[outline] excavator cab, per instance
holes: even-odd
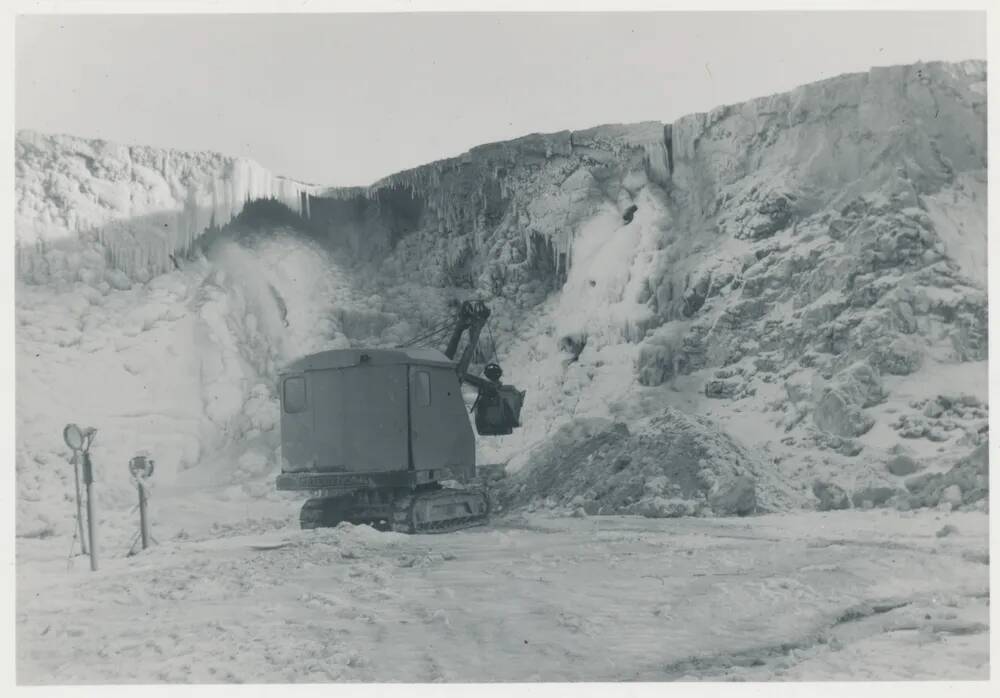
[[[501,382],[503,371],[497,363],[486,364],[481,375],[468,371],[491,310],[481,301],[466,301],[460,306],[446,351],[408,347],[393,349],[336,349],[305,356],[286,367],[281,377],[281,449],[282,471],[277,480],[278,490],[312,491],[313,495],[302,507],[299,520],[303,528],[330,527],[344,521],[367,523],[405,533],[440,533],[486,522],[490,504],[485,491],[442,486],[443,479],[465,481],[476,478],[475,439],[462,385],[474,386],[479,393],[473,406],[475,430],[482,435],[509,435],[519,424],[525,393]],[[444,322],[429,333],[411,341],[410,345],[448,331]],[[465,333],[469,334],[461,355],[458,348]]]

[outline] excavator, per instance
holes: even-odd
[[[472,409],[476,432],[481,435],[510,435],[518,426],[525,393],[501,382],[502,370],[497,363],[488,363],[479,376],[468,371],[491,312],[483,300],[462,301],[451,323],[450,338],[443,352],[433,348],[359,349],[328,350],[305,356],[288,365],[280,374],[282,470],[276,481],[277,489],[311,492],[300,513],[300,526],[305,529],[336,526],[343,521],[406,533],[443,533],[483,524],[488,520],[490,505],[484,489],[471,486],[476,480],[475,438],[462,390],[463,383],[477,390]],[[468,337],[460,357],[457,352],[466,333]],[[458,482],[461,486],[444,486],[446,482]]]

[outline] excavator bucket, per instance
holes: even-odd
[[[481,435],[510,435],[514,428],[520,426],[520,414],[525,394],[512,386],[502,385],[501,386],[480,388],[479,394],[475,406],[475,421],[477,432]]]

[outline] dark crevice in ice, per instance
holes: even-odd
[[[674,171],[673,150],[672,128],[672,124],[664,124],[664,142],[666,147],[668,162],[668,172],[671,177]]]

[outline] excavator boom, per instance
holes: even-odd
[[[454,360],[463,334],[467,331],[469,335],[469,340],[459,360],[456,369],[460,376],[464,376],[467,372],[478,343],[480,334],[490,316],[491,312],[484,302],[478,301],[466,301],[462,303],[448,344],[444,352],[448,359]]]
[[[454,360],[463,334],[468,331],[469,338],[455,368],[460,380],[476,387],[478,394],[474,407],[477,432],[481,435],[507,435],[520,425],[520,413],[525,393],[511,386],[503,385],[499,381],[502,371],[497,364],[488,364],[484,372],[486,377],[469,373],[468,369],[479,342],[480,335],[490,316],[490,310],[482,300],[463,301],[452,334],[444,353],[449,359]]]

